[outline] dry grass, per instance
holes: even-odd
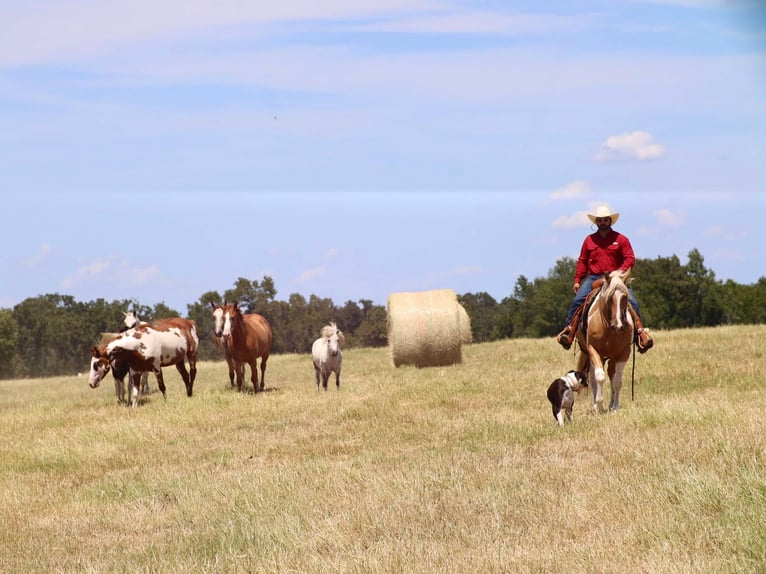
[[[439,368],[391,367],[386,349],[345,350],[342,390],[316,391],[309,354],[271,357],[264,393],[240,395],[230,390],[225,363],[202,363],[192,399],[187,399],[176,370],[167,369],[168,400],[155,392],[135,411],[115,405],[110,383],[94,391],[79,377],[0,382],[0,408],[3,424],[0,454],[0,562],[3,572],[342,572],[356,573],[509,572],[731,573],[762,571],[766,560],[766,454],[764,326],[654,332],[657,347],[636,361],[636,402],[630,401],[630,378],[626,381],[619,413],[600,416],[584,415],[590,396],[580,395],[573,425],[556,428],[545,394],[548,383],[572,366],[575,360],[552,340],[513,340],[465,347],[462,364]]]

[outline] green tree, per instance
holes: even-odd
[[[214,360],[223,359],[223,352],[215,345],[214,323],[211,304],[221,304],[223,300],[218,291],[209,291],[200,296],[198,301],[193,304],[187,305],[187,314],[188,318],[195,321],[197,328],[199,343],[198,356],[199,360]]]
[[[471,321],[471,328],[474,342],[478,343],[493,340],[494,322],[494,316],[497,310],[498,303],[492,296],[485,292],[480,292],[475,294],[469,293],[458,296],[458,300],[465,309]]]
[[[355,333],[355,338],[360,346],[365,347],[377,347],[386,346],[388,342],[387,335],[387,331],[388,327],[387,322],[388,318],[386,309],[382,306],[378,305],[371,305],[365,309],[363,318]]]
[[[16,357],[17,335],[16,324],[11,309],[0,309],[0,377],[5,378],[13,376],[16,369],[17,355]]]

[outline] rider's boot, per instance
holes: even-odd
[[[574,313],[569,323],[557,336],[557,342],[566,350],[570,349],[575,337],[577,324],[578,324],[582,313],[583,305],[581,305]]]
[[[653,347],[654,342],[648,331],[643,325],[641,319],[632,307],[630,307],[631,314],[634,322],[634,340],[640,353],[644,353]]]

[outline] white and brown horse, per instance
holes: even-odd
[[[256,313],[243,314],[239,308],[236,302],[220,306],[212,305],[215,324],[215,336],[223,338],[223,345],[227,348],[234,365],[234,369],[237,379],[237,389],[241,393],[245,372],[245,364],[249,364],[251,371],[251,380],[255,392],[264,390],[265,384],[265,371],[272,344],[272,329],[265,317]],[[257,362],[260,357],[260,386],[258,379]],[[231,363],[229,363],[230,378],[232,373]]]
[[[603,386],[608,375],[611,385],[611,395],[609,410],[614,411],[618,409],[623,373],[630,356],[634,330],[633,319],[629,311],[628,292],[626,284],[629,273],[615,271],[605,276],[604,283],[587,311],[586,320],[576,334],[581,351],[578,359],[577,370],[583,372],[587,369],[593,396],[593,412],[605,412],[603,405]],[[603,369],[607,364],[607,372]]]
[[[92,388],[97,388],[112,366],[125,363],[129,366],[131,383],[131,405],[137,407],[142,372],[154,372],[161,392],[166,398],[166,389],[162,373],[162,367],[174,365],[180,374],[186,386],[187,396],[191,397],[196,373],[197,348],[199,342],[194,321],[180,318],[170,318],[150,324],[142,323],[118,335],[108,343],[90,349],[92,354],[89,384]],[[189,360],[189,372],[186,368],[185,360]]]

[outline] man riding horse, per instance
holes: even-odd
[[[629,239],[624,235],[612,229],[621,214],[611,211],[607,205],[600,205],[594,214],[588,214],[588,218],[597,226],[597,231],[589,235],[584,239],[577,262],[573,288],[575,296],[569,311],[565,328],[557,337],[557,341],[566,349],[570,348],[574,339],[586,300],[593,287],[593,283],[605,274],[618,270],[626,274],[635,264],[635,256]],[[643,325],[638,304],[632,289],[628,286],[630,309],[635,329],[634,338],[640,353],[644,353],[653,346],[653,340]]]

